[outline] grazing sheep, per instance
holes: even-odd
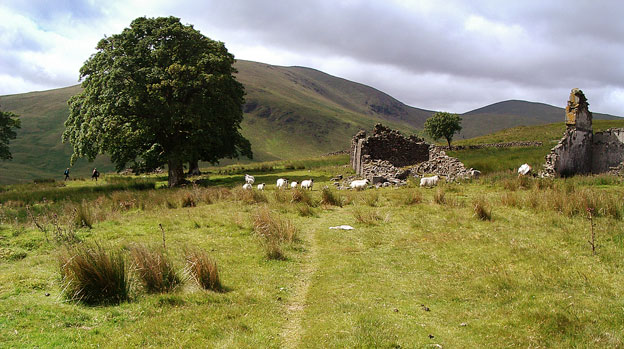
[[[532,171],[532,167],[526,163],[522,165],[521,165],[518,170],[518,174],[519,176],[523,176],[527,175]]]
[[[440,176],[436,175],[432,177],[425,177],[421,178],[420,185],[420,187],[432,187],[436,186],[439,180],[439,177]]]
[[[258,190],[264,190],[265,186],[265,183],[260,183],[262,184],[258,184],[257,187]]]
[[[477,179],[475,178],[479,178],[481,174],[481,171],[473,169],[471,169],[470,172],[471,177]]]
[[[288,184],[288,180],[283,178],[281,178],[277,180],[277,188],[280,189],[284,189],[286,188]]]
[[[251,190],[252,189],[252,185],[248,183],[246,183],[243,185],[243,189],[247,190]]]
[[[251,185],[252,184],[255,182],[255,178],[253,176],[245,174],[245,181],[246,183]]]
[[[303,188],[307,189],[312,190],[313,183],[313,179],[308,179],[310,180],[303,180],[301,183],[301,188]]]
[[[292,183],[291,181],[290,187],[294,189],[295,188],[297,188],[298,184],[298,182],[294,181]]]
[[[369,181],[368,179],[365,179],[361,180],[355,180],[351,182],[350,187],[353,189],[359,190],[361,189],[365,189]]]

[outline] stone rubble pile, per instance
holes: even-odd
[[[624,162],[621,162],[618,166],[612,167],[609,169],[608,173],[612,175],[617,176],[624,177]]]
[[[480,174],[480,172],[471,168],[467,169],[459,159],[446,155],[445,151],[435,146],[431,146],[429,152],[430,160],[417,164],[411,168],[411,174],[416,177],[420,177],[426,174],[436,174],[445,177],[447,181],[451,182],[459,180],[464,180],[476,177]]]

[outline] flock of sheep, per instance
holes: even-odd
[[[314,179],[303,180],[299,184],[296,180],[289,183],[288,179],[283,178],[279,178],[276,183],[276,187],[279,189],[287,189],[289,185],[293,189],[299,186],[303,189],[312,190]],[[420,187],[435,187],[441,178],[437,175],[430,177],[423,177],[420,181]],[[363,179],[359,180],[353,180],[350,184],[350,189],[360,190],[365,189],[369,183],[369,179]],[[524,176],[532,172],[532,168],[529,164],[524,164],[518,168],[518,176]],[[255,177],[247,174],[245,174],[245,183],[243,189],[251,190],[255,181]],[[257,185],[257,190],[264,190],[266,185],[264,182]]]
[[[299,183],[295,181],[289,183],[291,188],[296,188],[299,186],[303,189],[307,189],[312,190],[313,184],[314,179],[307,179],[309,180],[304,180]],[[255,177],[247,174],[245,174],[245,183],[242,188],[247,190],[252,189],[252,185],[253,185],[255,181]],[[286,189],[289,185],[288,180],[284,178],[277,179],[276,185],[278,189]],[[265,183],[261,183],[257,185],[257,190],[264,190],[266,185]]]

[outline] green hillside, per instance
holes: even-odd
[[[239,72],[237,77],[246,87],[245,116],[242,133],[251,141],[255,161],[292,159],[303,156],[314,156],[347,148],[353,134],[362,129],[371,129],[375,123],[382,122],[407,133],[413,133],[432,112],[407,106],[387,95],[370,87],[332,76],[313,69],[298,67],[281,67],[246,61],[238,61],[236,65]],[[66,88],[0,97],[0,107],[22,116],[22,129],[18,131],[18,138],[10,144],[14,160],[0,163],[0,184],[47,177],[61,177],[64,169],[68,165],[71,149],[70,145],[61,143],[61,135],[64,129],[64,121],[68,114],[67,99],[80,91],[79,85]],[[82,160],[72,168],[72,175],[87,177],[94,166],[104,172],[114,170],[105,156],[92,164]]]
[[[245,116],[242,125],[242,134],[251,141],[255,161],[265,161],[315,156],[348,148],[351,137],[361,129],[370,130],[378,121],[407,134],[414,133],[423,126],[424,122],[434,112],[408,106],[380,91],[368,86],[332,76],[317,70],[301,67],[283,67],[241,60],[236,63],[237,77],[244,85],[246,90]],[[3,110],[12,111],[22,117],[22,129],[18,131],[18,138],[11,143],[12,161],[0,162],[0,184],[4,184],[50,177],[61,178],[64,168],[68,166],[71,149],[70,145],[61,143],[61,136],[68,113],[67,99],[80,91],[79,85],[47,91],[5,96],[0,96],[0,105]],[[463,114],[463,130],[457,140],[483,135],[503,129],[521,125],[531,125],[563,121],[564,109],[544,104],[521,101],[505,101],[488,106]],[[95,166],[103,172],[113,171],[113,167],[106,157],[100,157],[92,165],[83,159],[71,169],[74,176],[87,177]],[[593,114],[596,119],[614,117],[609,115]]]

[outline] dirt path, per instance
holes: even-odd
[[[301,323],[306,303],[306,300],[311,279],[319,267],[319,262],[317,257],[318,251],[317,235],[316,231],[309,231],[304,238],[307,243],[309,250],[303,260],[303,266],[301,272],[300,278],[295,285],[292,299],[287,306],[287,311],[286,315],[287,321],[282,332],[282,342],[284,348],[294,348],[298,347],[300,341],[302,330]]]

